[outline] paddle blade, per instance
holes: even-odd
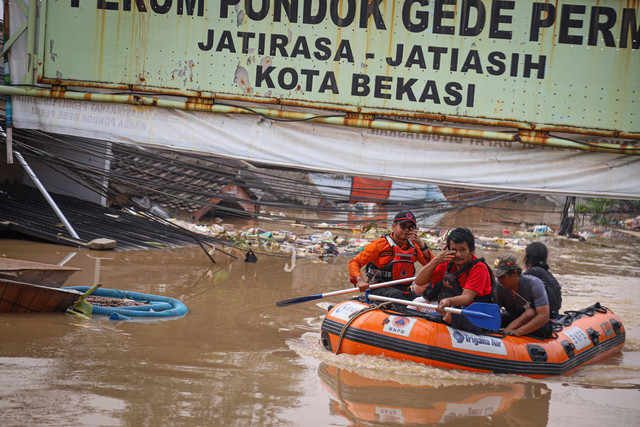
[[[494,331],[500,330],[501,324],[501,317],[500,308],[497,304],[483,303],[475,302],[468,307],[461,310],[462,315],[466,316],[475,326]]]
[[[300,297],[284,300],[276,302],[276,306],[281,307],[287,306],[300,303],[323,298],[323,294],[315,294],[317,295],[313,295]]]

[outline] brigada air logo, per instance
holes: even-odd
[[[367,307],[361,304],[354,302],[349,301],[339,306],[333,311],[332,316],[336,318],[340,319],[344,321],[348,321],[353,313],[360,311],[363,307]]]
[[[489,336],[475,334],[455,329],[447,326],[451,339],[451,347],[457,349],[471,350],[477,352],[505,355],[508,353],[502,339]]]

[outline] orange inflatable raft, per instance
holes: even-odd
[[[409,309],[399,305],[370,305],[358,300],[349,300],[336,305],[330,309],[321,326],[322,344],[333,353],[366,354],[422,363],[435,367],[473,371],[514,374],[537,378],[570,374],[580,367],[603,359],[621,351],[625,340],[625,329],[618,316],[598,303],[578,311],[566,311],[556,324],[556,337],[544,340],[529,336],[517,337],[493,333],[476,334],[452,328],[436,316]]]

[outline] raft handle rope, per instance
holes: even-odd
[[[353,321],[354,321],[360,316],[370,311],[381,309],[385,306],[392,305],[392,302],[387,302],[377,305],[373,304],[357,312],[351,314],[348,322],[344,326],[340,334],[338,344],[337,344],[335,353],[336,355],[340,354],[340,350],[343,339],[346,331]]]
[[[610,311],[607,307],[602,306],[598,301],[596,303],[588,307],[581,310],[568,310],[564,312],[564,315],[559,318],[554,324],[554,331],[560,331],[562,328],[570,325],[576,320],[583,316],[592,317],[596,312],[601,313],[606,313]]]

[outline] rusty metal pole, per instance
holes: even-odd
[[[38,188],[41,192],[56,214],[63,223],[73,238],[80,240],[80,238],[50,195],[26,161],[23,157],[18,151],[14,151],[15,158],[17,158]]]

